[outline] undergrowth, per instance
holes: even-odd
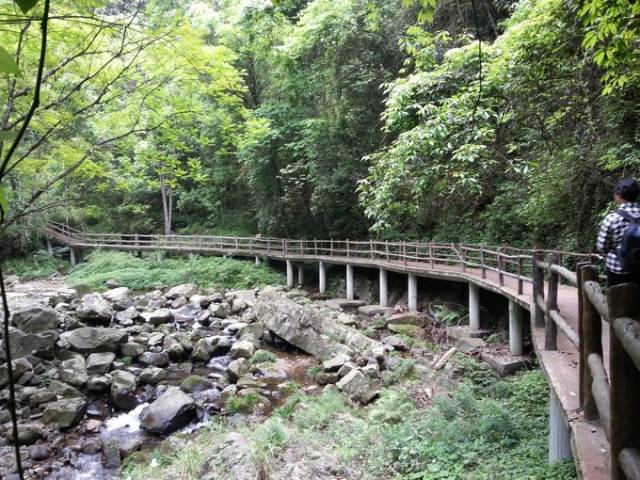
[[[31,280],[45,278],[49,277],[57,273],[64,273],[70,266],[69,262],[50,254],[46,251],[38,251],[29,257],[23,258],[14,258],[6,260],[4,266],[6,275],[15,275],[22,280]]]
[[[267,285],[280,284],[284,282],[282,275],[265,266],[256,266],[253,262],[215,257],[206,257],[193,255],[186,257],[156,259],[152,257],[137,258],[127,253],[98,251],[88,256],[86,262],[80,264],[71,271],[68,280],[72,284],[86,284],[97,290],[105,289],[105,283],[113,278],[121,285],[136,290],[145,290],[157,287],[169,287],[185,283],[193,283],[203,287],[212,287],[230,289],[243,289]]]
[[[507,380],[496,379],[471,358],[464,366],[465,379],[457,391],[440,394],[430,407],[420,407],[409,393],[397,387],[384,388],[376,402],[364,408],[353,404],[333,387],[318,395],[308,395],[302,392],[295,393],[281,406],[274,411],[274,416],[256,427],[249,419],[239,424],[234,420],[221,420],[215,437],[208,433],[206,443],[196,439],[188,444],[202,445],[203,457],[216,459],[216,445],[223,440],[225,432],[235,431],[241,433],[253,448],[252,460],[265,472],[278,471],[292,467],[287,463],[292,458],[302,463],[328,455],[338,461],[337,467],[340,478],[370,480],[512,480],[571,480],[577,478],[572,462],[549,464],[547,460],[548,419],[547,414],[548,389],[541,371],[524,372]],[[171,478],[179,465],[191,464],[185,457],[195,457],[190,447],[163,462],[163,468],[150,473],[148,465],[128,465],[126,472],[134,480],[145,478],[142,473],[161,479]],[[195,479],[200,477],[187,475],[179,478]],[[303,452],[315,452],[310,458]]]

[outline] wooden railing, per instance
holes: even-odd
[[[581,293],[580,352],[580,382],[581,404],[586,419],[600,424],[610,444],[611,457],[611,479],[616,480],[640,480],[640,360],[640,290],[636,284],[617,285],[608,290],[606,297],[598,280],[598,271],[591,265],[582,265],[579,270],[579,276],[583,286]],[[609,355],[608,372],[606,367],[602,332],[603,324],[609,326]]]

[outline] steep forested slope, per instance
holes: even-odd
[[[46,97],[19,155],[26,160],[11,173],[10,195],[13,224],[3,232],[15,239],[27,237],[34,219],[59,218],[94,228],[147,232],[167,230],[244,232],[313,237],[415,237],[590,249],[595,225],[607,207],[613,180],[638,171],[638,60],[639,2],[608,3],[597,0],[461,0],[446,2],[399,0],[174,1],[159,0],[142,3],[58,2],[55,13],[43,89]],[[15,55],[26,74],[13,83],[0,83],[0,98],[6,99],[0,130],[12,131],[27,107],[37,52],[34,26],[21,19],[0,33],[0,43]],[[0,18],[13,14],[12,2],[1,2]],[[47,194],[38,193],[60,175]],[[81,22],[74,11],[94,20]]]

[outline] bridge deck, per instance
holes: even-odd
[[[393,260],[378,251],[370,251],[371,255],[364,255],[362,251],[351,255],[329,254],[311,254],[302,245],[297,253],[289,253],[287,247],[279,248],[280,244],[269,240],[265,249],[264,244],[236,247],[220,248],[199,244],[141,243],[129,241],[120,242],[115,238],[80,238],[53,230],[48,230],[50,236],[74,248],[95,248],[125,250],[138,250],[212,254],[249,257],[260,256],[275,260],[301,262],[324,262],[332,264],[348,264],[365,268],[382,268],[404,274],[411,273],[422,277],[461,282],[470,282],[513,300],[531,312],[534,307],[532,280],[497,269],[483,269],[454,264],[447,256],[444,260],[416,260],[405,254],[404,259]],[[576,348],[563,333],[558,332],[558,351],[545,350],[545,328],[537,328],[531,323],[531,331],[534,348],[541,367],[565,412],[572,431],[572,447],[580,478],[592,480],[609,479],[609,445],[601,428],[597,425],[585,421],[580,409],[579,354]],[[578,289],[572,286],[560,285],[558,291],[558,308],[563,318],[577,335],[579,316]],[[605,364],[608,368],[609,338],[609,324],[603,324],[603,347]],[[523,291],[519,295],[519,282]]]

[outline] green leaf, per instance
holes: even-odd
[[[2,223],[6,217],[7,211],[8,213],[8,208],[9,206],[6,194],[3,186],[0,185],[0,223]]]
[[[32,9],[38,2],[38,0],[15,0],[15,2],[20,8],[24,14],[28,13],[28,11]]]
[[[13,57],[7,50],[0,46],[0,72],[5,73],[17,75],[21,75],[21,71]]]
[[[5,131],[0,131],[0,142],[5,142],[14,140],[16,136],[16,132],[12,131],[4,130]]]

